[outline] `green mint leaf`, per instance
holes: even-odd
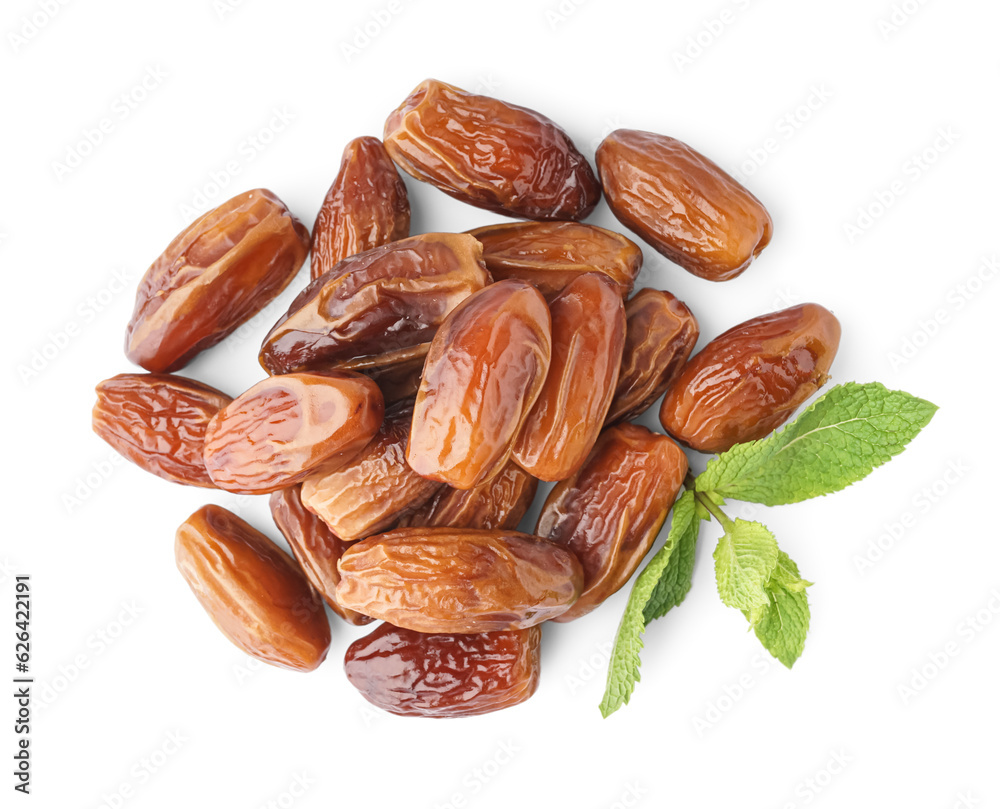
[[[739,444],[710,461],[705,472],[696,479],[696,489],[701,492],[713,492],[724,497],[772,505],[788,504],[838,491],[861,479],[899,453],[929,422],[937,409],[934,404],[901,391],[892,391],[877,383],[858,384],[853,382],[834,387],[786,427],[761,440]]]
[[[728,606],[747,611],[767,606],[769,599],[765,587],[778,563],[779,551],[775,537],[766,527],[759,523],[736,519],[720,540],[713,555],[719,594],[722,601]]]
[[[766,607],[744,612],[763,646],[786,667],[791,668],[802,653],[810,620],[810,614],[806,590],[811,583],[802,579],[795,563],[783,552],[779,552],[779,559],[771,578],[765,586],[769,602]]]
[[[647,626],[652,621],[663,616],[672,608],[680,605],[691,588],[698,534],[699,520],[710,520],[710,514],[702,508],[703,514],[698,512],[698,505],[693,492],[689,492],[677,501],[673,508],[673,518],[671,533],[677,527],[676,541],[672,543],[668,537],[667,546],[672,546],[672,550],[666,554],[666,563],[643,609],[644,621]],[[651,564],[657,561],[655,555]]]
[[[640,654],[643,645],[641,637],[647,624],[645,609],[664,572],[670,568],[672,556],[679,545],[694,544],[698,528],[698,518],[693,491],[686,491],[674,504],[672,522],[665,544],[654,556],[639,575],[631,591],[616,637],[610,660],[606,689],[599,709],[605,719],[628,702],[639,678]],[[679,587],[660,593],[662,601],[658,603],[661,607],[672,599],[677,603],[683,599],[685,591],[678,596]],[[688,534],[694,534],[694,538],[688,539]]]

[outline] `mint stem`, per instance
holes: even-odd
[[[727,533],[731,532],[734,527],[733,521],[703,492],[695,490],[695,478],[689,471],[684,482],[685,487],[689,490],[693,491],[696,499],[723,527]]]

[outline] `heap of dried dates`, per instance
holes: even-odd
[[[632,290],[643,256],[637,244],[620,234],[582,223],[603,194],[619,220],[665,256],[699,277],[719,282],[740,275],[771,239],[771,220],[761,203],[715,164],[678,140],[646,132],[616,130],[597,149],[598,176],[562,129],[537,112],[426,80],[386,120],[384,142],[367,136],[351,142],[310,234],[273,193],[262,188],[241,194],[201,217],[177,236],[144,275],[127,331],[126,355],[150,374],[121,374],[98,385],[94,430],[129,460],[169,481],[245,494],[270,494],[271,512],[295,559],[242,519],[213,504],[198,510],[176,532],[176,564],[221,632],[247,653],[287,669],[313,670],[326,658],[332,635],[323,602],[348,623],[386,622],[346,650],[346,675],[369,701],[398,715],[477,715],[522,702],[537,688],[541,622],[579,619],[624,585],[650,549],[684,481],[688,460],[677,442],[710,453],[768,434],[825,381],[839,341],[839,322],[822,306],[807,304],[750,320],[720,335],[689,361],[700,330],[689,308],[665,290]],[[174,373],[258,312],[291,282],[310,251],[312,279],[266,336],[258,358],[269,376],[236,398]],[[410,234],[410,203],[396,167],[472,205],[528,220],[457,233]],[[516,531],[541,481],[554,481],[532,535]],[[629,423],[664,394],[659,417],[669,437]]]

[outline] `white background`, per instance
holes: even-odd
[[[30,573],[33,591],[33,795],[11,799],[14,701],[3,706],[3,804],[52,807],[283,806],[747,806],[1000,806],[997,767],[1000,551],[995,520],[997,278],[983,261],[998,255],[998,5],[987,0],[809,3],[780,0],[678,3],[580,2],[478,4],[424,0],[343,4],[189,1],[168,3],[13,1],[3,10],[0,235],[5,342],[3,414],[6,523],[0,560],[0,673],[13,677],[13,574]],[[718,528],[704,527],[693,589],[685,604],[649,630],[641,680],[631,704],[607,721],[598,712],[607,655],[626,592],[580,622],[545,628],[543,683],[533,700],[516,709],[461,722],[400,719],[372,711],[341,675],[341,654],[359,631],[337,622],[328,662],[309,676],[252,665],[212,627],[173,565],[174,527],[207,500],[233,508],[275,537],[264,501],[170,485],[127,464],[115,464],[89,425],[95,383],[130,368],[121,350],[136,283],[148,265],[193,215],[244,189],[268,186],[310,226],[350,137],[380,133],[386,115],[426,76],[539,109],[563,125],[587,155],[613,127],[649,129],[679,137],[743,177],[775,217],[774,242],[742,277],[720,285],[696,279],[648,250],[643,283],[673,290],[697,313],[704,341],[745,318],[808,299],[823,303],[840,317],[845,335],[833,370],[834,382],[878,380],[935,401],[942,410],[906,453],[851,490],[805,504],[757,511],[814,586],[807,650],[792,672],[767,659],[740,615],[720,605],[709,558]],[[184,372],[235,394],[263,375],[254,359],[260,339],[307,277],[302,275],[264,318],[198,359]],[[414,231],[467,229],[496,219],[408,178]],[[617,227],[603,202],[590,221]],[[99,144],[87,141],[106,118]]]

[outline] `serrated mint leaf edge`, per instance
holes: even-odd
[[[726,606],[744,610],[767,606],[768,598],[764,588],[773,573],[778,561],[780,552],[774,534],[761,523],[736,519],[719,540],[713,555],[719,597]]]

